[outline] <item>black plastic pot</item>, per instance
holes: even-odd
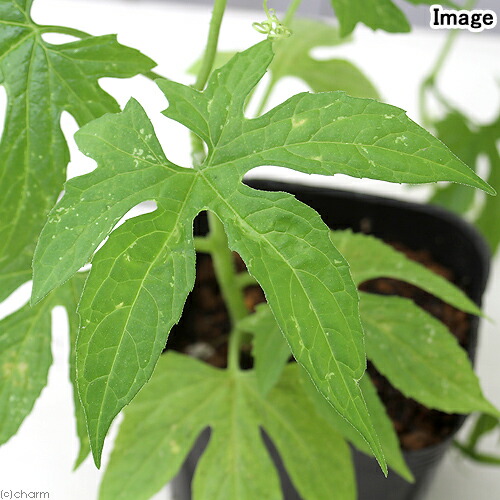
[[[459,285],[476,304],[480,305],[488,278],[490,257],[487,245],[474,228],[460,218],[437,207],[404,202],[374,196],[316,187],[262,180],[252,180],[247,182],[249,186],[264,190],[288,192],[317,211],[331,229],[350,229],[366,232],[387,240],[400,242],[410,248],[428,250],[436,261],[452,270],[458,281]],[[353,455],[357,478],[358,500],[417,500],[423,498],[438,464],[451,443],[452,437],[438,445],[404,453],[407,463],[415,478],[415,483],[409,483],[393,472],[385,479],[374,459],[354,450]],[[209,434],[208,430],[201,435],[179,474],[172,483],[174,500],[191,500],[190,485],[197,462],[208,442]],[[270,440],[264,435],[266,442],[279,470],[285,500],[302,500],[290,480]],[[478,318],[472,316],[469,337],[469,357],[474,360],[477,342]],[[206,232],[205,222],[201,219],[195,231]],[[456,433],[466,418],[457,418]]]

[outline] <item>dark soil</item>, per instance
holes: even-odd
[[[225,367],[227,358],[227,342],[230,326],[228,315],[214,273],[211,258],[205,254],[198,254],[196,280],[194,288],[187,300],[181,320],[177,326],[172,329],[167,347],[196,357],[216,367]],[[437,444],[452,434],[460,417],[428,409],[415,401],[404,396],[387,381],[369,362],[368,371],[389,414],[404,449],[414,450]],[[469,329],[469,316],[414,286],[397,280],[380,278],[362,284],[360,289],[367,292],[385,295],[397,295],[412,299],[421,307],[444,323],[457,338],[463,347],[467,347],[467,337]],[[411,250],[399,244],[391,243],[394,247],[403,252],[410,258],[420,263],[451,281],[455,281],[452,272],[435,262],[429,252],[422,250]],[[248,309],[252,311],[257,303],[265,301],[263,291],[257,285],[245,288],[245,298]],[[244,368],[252,368],[252,359],[250,353],[250,345],[242,350],[241,361]],[[239,271],[244,271],[244,265],[239,257],[235,254],[235,261]]]

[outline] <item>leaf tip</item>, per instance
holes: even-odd
[[[388,468],[386,459],[379,441],[377,439],[376,443],[371,442],[369,445],[385,477],[387,478],[388,474]]]
[[[485,182],[486,186],[486,190],[485,188],[486,193],[493,196],[497,196],[497,191],[490,185],[486,183]]]
[[[490,184],[474,173],[474,183],[472,184],[468,184],[474,187],[479,188],[489,195],[493,196],[497,196],[497,191]]]
[[[94,463],[97,469],[100,469],[101,467],[101,453],[94,453],[94,451],[92,452]]]
[[[97,469],[101,469],[102,460],[103,440],[97,435],[93,437],[95,438],[90,440],[90,446],[93,460],[95,465]]]

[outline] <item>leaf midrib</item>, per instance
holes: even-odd
[[[265,154],[277,150],[291,147],[302,146],[306,144],[315,144],[319,145],[324,144],[354,148],[362,147],[376,149],[392,154],[402,155],[410,158],[414,160],[415,158],[429,163],[442,169],[446,169],[456,174],[457,171],[447,166],[447,164],[440,164],[430,159],[420,156],[416,156],[416,153],[427,148],[421,148],[414,153],[407,153],[386,148],[380,146],[358,143],[347,143],[328,140],[329,141],[313,141],[307,140],[260,150],[255,151],[243,156],[239,156],[225,161],[216,163],[218,167],[250,158],[255,155]],[[391,169],[383,165],[372,160],[380,168],[386,171],[390,171]],[[344,165],[344,164],[336,162],[330,162],[333,164]],[[259,161],[257,166],[263,165]],[[245,133],[239,136],[240,137],[244,137]],[[415,177],[421,177],[414,173]],[[245,170],[252,168],[248,166]],[[427,147],[433,147],[432,145]]]
[[[427,163],[431,166],[446,170],[456,174],[458,172],[448,165],[453,158],[450,158],[446,164],[437,163],[436,161],[422,156],[416,156],[420,151],[435,147],[431,144],[421,148],[412,153],[408,153],[373,144],[355,143],[349,143],[330,140],[326,141],[310,140],[306,140],[251,152],[245,155],[240,155],[236,158],[232,158],[223,162],[218,162],[217,167],[244,160],[250,158],[255,155],[262,155],[280,149],[286,149],[290,147],[302,146],[306,144],[315,144],[319,145],[326,144],[350,148],[354,147],[358,148],[361,147],[379,150],[388,154],[395,154],[412,159],[418,159]],[[215,146],[211,156],[214,156],[218,151],[228,148],[232,142],[241,140],[246,136],[271,125],[275,125],[286,122],[290,122],[291,118],[289,117],[278,120],[274,120],[243,132],[226,143],[222,146]],[[251,119],[245,119],[247,123],[257,123],[260,121],[266,121],[270,119],[269,113],[282,110],[278,107],[273,109],[269,112],[257,118]],[[353,118],[367,116],[363,113],[355,113],[348,116],[345,120],[347,121]],[[396,134],[396,132],[395,131],[378,138],[376,142]],[[310,113],[311,109],[307,109],[299,113],[297,113],[293,116],[300,116],[306,113]],[[375,163],[378,167],[386,171],[391,170],[379,163]],[[321,127],[313,133],[318,133],[326,127]],[[308,93],[302,93],[301,98],[311,94]],[[333,164],[344,165],[337,162],[330,162]],[[370,113],[376,116],[381,116],[377,113]],[[300,101],[294,104],[295,109]],[[458,171],[459,174],[466,175],[462,172]],[[401,113],[399,109],[394,110]],[[211,167],[208,164],[206,168]],[[401,133],[405,133],[404,129]],[[248,166],[245,170],[249,170]],[[415,174],[416,177],[421,177]]]

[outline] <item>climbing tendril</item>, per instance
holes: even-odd
[[[274,9],[269,9],[267,5],[267,0],[264,0],[263,6],[268,19],[260,23],[256,22],[253,23],[253,28],[260,33],[267,35],[268,39],[273,40],[287,38],[292,34],[291,30],[281,22],[278,18]]]

